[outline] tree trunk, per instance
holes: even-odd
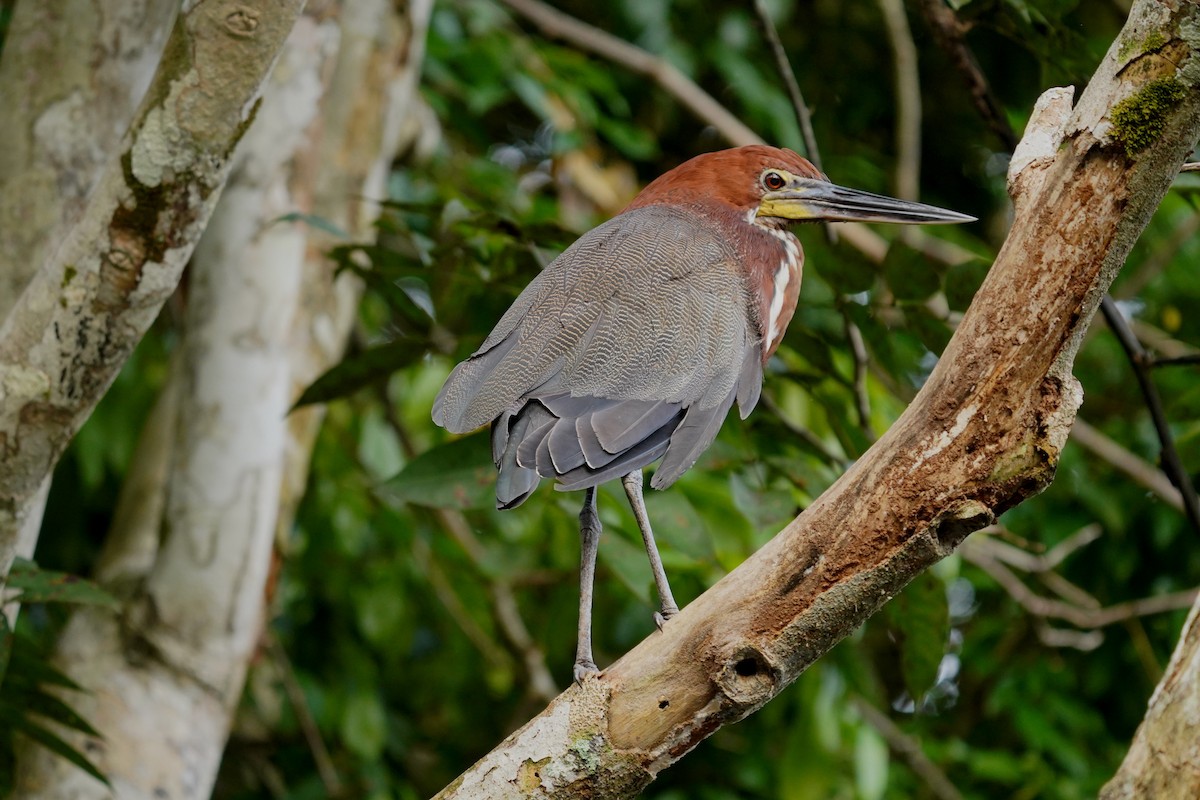
[[[1070,371],[1079,343],[1104,293],[1200,134],[1200,9],[1193,3],[1137,0],[1127,23],[1073,111],[1070,90],[1052,90],[1042,97],[1009,173],[1015,213],[1012,230],[983,285],[926,385],[900,419],[843,477],[766,546],[602,674],[571,688],[443,791],[439,798],[630,798],[712,732],[757,710],[896,593],[917,573],[951,552],[964,537],[1049,484],[1082,394]]]
[[[58,665],[88,691],[70,701],[105,736],[101,740],[65,735],[91,757],[122,798],[207,797],[211,791],[234,711],[264,624],[274,535],[290,524],[319,416],[288,417],[287,411],[301,387],[339,358],[357,306],[357,286],[334,278],[331,264],[305,224],[278,222],[279,216],[298,210],[319,215],[357,236],[369,236],[386,175],[412,107],[430,2],[416,2],[402,18],[388,0],[347,0],[339,9],[324,5],[297,23],[239,154],[233,174],[194,256],[183,348],[142,439],[97,576],[127,598],[118,616],[85,608],[74,615],[58,646]],[[46,751],[26,744],[19,756],[19,797],[112,797],[105,787]]]
[[[1101,791],[1100,800],[1193,800],[1200,796],[1200,738],[1197,734],[1197,722],[1200,718],[1200,602],[1196,602],[1184,625],[1180,641],[1160,682],[1150,700],[1147,713],[1135,736],[1129,752],[1114,777]]]
[[[231,154],[245,131],[260,91],[303,5],[303,0],[249,0],[234,7],[214,2],[192,3],[179,15],[152,83],[116,155],[108,159],[76,225],[40,267],[0,328],[0,576],[6,577],[20,533],[31,515],[39,512],[35,499],[51,470],[177,284],[181,272],[209,218],[228,174]]]
[[[102,4],[79,0],[51,4],[28,0],[18,5],[9,27],[0,64],[0,108],[5,108],[5,147],[0,148],[0,321],[8,314],[36,270],[77,219],[104,161],[115,151],[154,73],[178,6],[169,0],[115,0]],[[17,540],[16,554],[29,559],[34,552],[50,482],[48,474],[31,500]],[[4,607],[10,627],[15,621],[17,603]]]

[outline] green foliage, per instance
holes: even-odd
[[[929,690],[933,688],[937,680],[949,634],[949,610],[944,582],[932,572],[926,572],[917,577],[909,586],[886,607],[889,622],[897,638],[901,653],[900,668],[904,686],[910,697],[919,704]]]
[[[110,594],[91,582],[70,574],[39,569],[33,562],[18,558],[11,567],[6,587],[19,593],[12,599],[23,604],[36,603],[61,603],[79,605],[96,605],[116,610],[118,603]]]
[[[98,738],[102,736],[63,699],[64,690],[79,692],[81,688],[52,665],[49,658],[29,635],[22,635],[10,629],[6,615],[0,613],[0,796],[7,796],[12,791],[13,751],[16,736],[20,735],[62,757],[106,785],[108,781],[84,754],[62,738],[59,731],[67,729]],[[18,558],[9,573],[7,588],[18,593],[11,599],[22,603],[24,615],[35,614],[41,610],[37,604],[74,605],[93,605],[114,609],[117,604],[113,597],[93,583],[68,574],[40,569],[32,562]]]

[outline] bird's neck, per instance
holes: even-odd
[[[745,214],[738,227],[743,233],[737,246],[747,276],[752,318],[757,319],[763,344],[763,358],[764,364],[778,347],[795,310],[802,278],[803,252],[799,242],[784,220],[771,217],[759,217],[751,210]]]

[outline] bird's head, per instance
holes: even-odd
[[[839,186],[830,182],[812,163],[791,150],[763,145],[749,145],[696,156],[653,181],[636,197],[626,210],[658,204],[688,204],[716,202],[731,206],[742,216],[762,222],[777,221],[778,225],[799,221],[849,221],[912,224],[945,224],[972,221],[974,217],[924,204],[906,201]]]

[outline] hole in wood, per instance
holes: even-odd
[[[735,672],[740,676],[744,678],[753,677],[758,674],[760,670],[760,666],[757,660],[753,658],[744,658],[735,663]]]

